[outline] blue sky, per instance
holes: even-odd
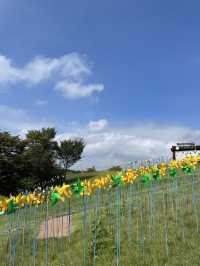
[[[89,143],[86,152],[83,167],[96,164],[102,167],[108,166],[102,159],[98,162],[97,157],[102,158],[102,154],[110,156],[109,164],[124,163],[134,158],[141,158],[153,154],[160,155],[165,153],[171,143],[181,140],[187,140],[198,141],[199,133],[198,126],[199,116],[198,112],[200,92],[199,88],[200,82],[200,18],[199,13],[200,5],[199,1],[108,1],[76,1],[66,1],[0,0],[0,114],[2,118],[0,124],[1,129],[20,133],[32,128],[50,125],[54,125],[62,136],[84,136]],[[116,151],[115,146],[124,146],[118,141],[129,136],[127,144],[133,142],[132,150],[125,156],[121,148]],[[134,148],[139,139],[142,143],[147,140],[147,135],[150,142],[136,152]],[[168,135],[162,138],[157,132],[161,132]],[[158,145],[163,145],[165,149],[157,149]],[[142,132],[149,133],[142,138]]]

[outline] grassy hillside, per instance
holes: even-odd
[[[48,265],[68,265],[171,265],[199,265],[200,255],[200,238],[199,234],[200,204],[200,175],[199,170],[195,175],[183,176],[172,179],[167,178],[162,181],[150,183],[146,185],[139,182],[120,188],[114,188],[105,192],[100,191],[89,198],[74,197],[69,201],[52,206],[45,205],[22,210],[11,215],[0,217],[0,265],[12,265],[15,260],[15,265]],[[46,225],[44,235],[49,235],[51,228],[47,228],[49,220],[57,227],[54,217],[61,217],[59,224],[60,229],[65,225],[64,231],[67,235],[57,238],[57,231],[53,232],[55,237],[38,239],[42,224]],[[71,223],[66,226],[65,218],[69,222],[69,212]]]
[[[69,171],[66,173],[66,177],[65,179],[66,183],[71,183],[77,180],[77,178],[80,178],[81,180],[95,178],[107,175],[107,174],[111,174],[111,175],[116,173],[116,171],[110,170],[105,170],[101,171],[88,171],[90,172],[85,171],[79,172],[73,171]]]

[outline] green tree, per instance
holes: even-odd
[[[10,193],[14,193],[20,188],[21,180],[24,178],[25,174],[25,169],[24,165],[23,154],[25,147],[25,141],[21,140],[18,136],[13,136],[7,132],[0,132],[0,194],[7,195]]]
[[[20,139],[19,136],[13,136],[7,132],[0,132],[0,194],[7,195],[10,193],[15,193],[20,190],[31,189],[39,185],[43,187],[54,185],[63,182],[63,173],[71,166],[80,159],[85,145],[82,139],[73,141],[74,140],[64,140],[59,143],[55,140],[56,134],[56,130],[53,128],[43,128],[40,130],[32,130],[27,133],[25,139]]]
[[[96,170],[95,166],[91,166],[93,167],[86,168],[88,169],[86,170],[88,173],[92,172],[96,172]]]
[[[119,171],[122,171],[122,167],[118,165],[116,166],[114,166],[108,169],[110,171],[117,171],[115,172]]]
[[[64,171],[68,170],[69,168],[79,160],[82,158],[82,154],[85,146],[83,139],[78,139],[76,140],[64,140],[59,143],[58,148],[58,158]]]
[[[43,128],[40,130],[32,130],[27,133],[26,138],[26,147],[24,153],[24,159],[26,163],[26,170],[34,185],[39,183],[45,185],[45,183],[53,178],[59,174],[59,168],[57,162],[57,143],[55,140],[56,132],[54,128]]]

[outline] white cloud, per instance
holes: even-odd
[[[92,131],[102,131],[100,130],[106,129],[104,128],[108,125],[108,121],[105,119],[99,119],[101,120],[94,121],[90,121],[88,125],[88,128]]]
[[[99,92],[103,91],[104,87],[102,84],[94,84],[84,85],[81,83],[74,82],[70,82],[66,80],[60,82],[58,82],[55,89],[61,92],[64,97],[70,99],[75,99],[90,96],[94,93],[92,92]]]
[[[93,92],[101,92],[105,87],[101,84],[85,84],[85,80],[92,74],[91,67],[86,57],[80,55],[76,53],[70,53],[58,58],[51,58],[38,56],[24,66],[22,67],[16,67],[9,58],[8,58],[0,54],[0,89],[6,85],[9,86],[16,84],[20,82],[24,82],[28,86],[35,86],[41,83],[49,81],[53,82],[53,87],[57,90],[62,92],[62,95],[66,98],[73,99],[85,97],[92,95]]]
[[[108,168],[114,165],[120,165],[124,166],[135,160],[146,159],[156,159],[161,156],[171,156],[170,147],[177,142],[195,142],[198,144],[200,137],[200,130],[184,127],[167,125],[163,126],[156,124],[146,124],[142,125],[134,125],[129,127],[117,128],[108,127],[102,131],[93,132],[86,127],[85,128],[81,127],[71,132],[70,131],[66,134],[64,133],[58,136],[58,139],[83,137],[87,144],[83,155],[83,159],[74,166],[74,168],[83,169],[90,167],[94,165],[99,169],[103,169]]]
[[[97,169],[103,169],[108,168],[114,165],[120,165],[125,166],[129,163],[135,160],[146,159],[156,159],[161,156],[171,156],[170,147],[177,142],[194,142],[199,145],[200,134],[200,130],[186,127],[168,125],[150,124],[134,125],[123,127],[113,127],[108,124],[106,119],[100,119],[102,120],[92,121],[88,124],[84,126],[80,126],[77,122],[68,123],[64,133],[58,135],[57,139],[62,140],[60,139],[78,138],[83,137],[87,144],[84,151],[83,159],[73,167],[77,169],[85,169],[94,165],[95,165]],[[23,136],[28,130],[35,129],[39,129],[43,127],[49,127],[57,125],[40,118],[40,120],[32,118],[26,110],[22,109],[12,108],[4,105],[0,105],[0,130],[6,130]]]
[[[28,130],[35,129],[39,129],[43,127],[49,127],[53,124],[43,119],[39,121],[30,117],[26,110],[22,109],[15,108],[9,107],[5,105],[0,105],[0,118],[1,116],[0,123],[0,130],[11,131],[9,132],[15,133],[20,135],[24,135]]]
[[[0,55],[0,84],[4,85],[8,83],[10,84],[15,83],[20,79],[20,74],[19,70],[14,67],[10,59],[9,59],[2,55]]]
[[[35,101],[35,103],[36,105],[41,107],[47,105],[48,103],[48,101],[47,100],[43,100],[39,99]]]

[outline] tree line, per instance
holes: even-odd
[[[39,186],[43,188],[47,186],[54,185],[63,182],[67,168],[68,169],[79,160],[81,159],[85,144],[83,139],[55,141],[56,133],[55,128],[43,128],[40,130],[29,130],[24,139],[19,137],[20,136],[13,135],[8,132],[0,132],[0,195],[7,195],[10,193],[14,194],[20,191],[29,190],[33,189]]]

